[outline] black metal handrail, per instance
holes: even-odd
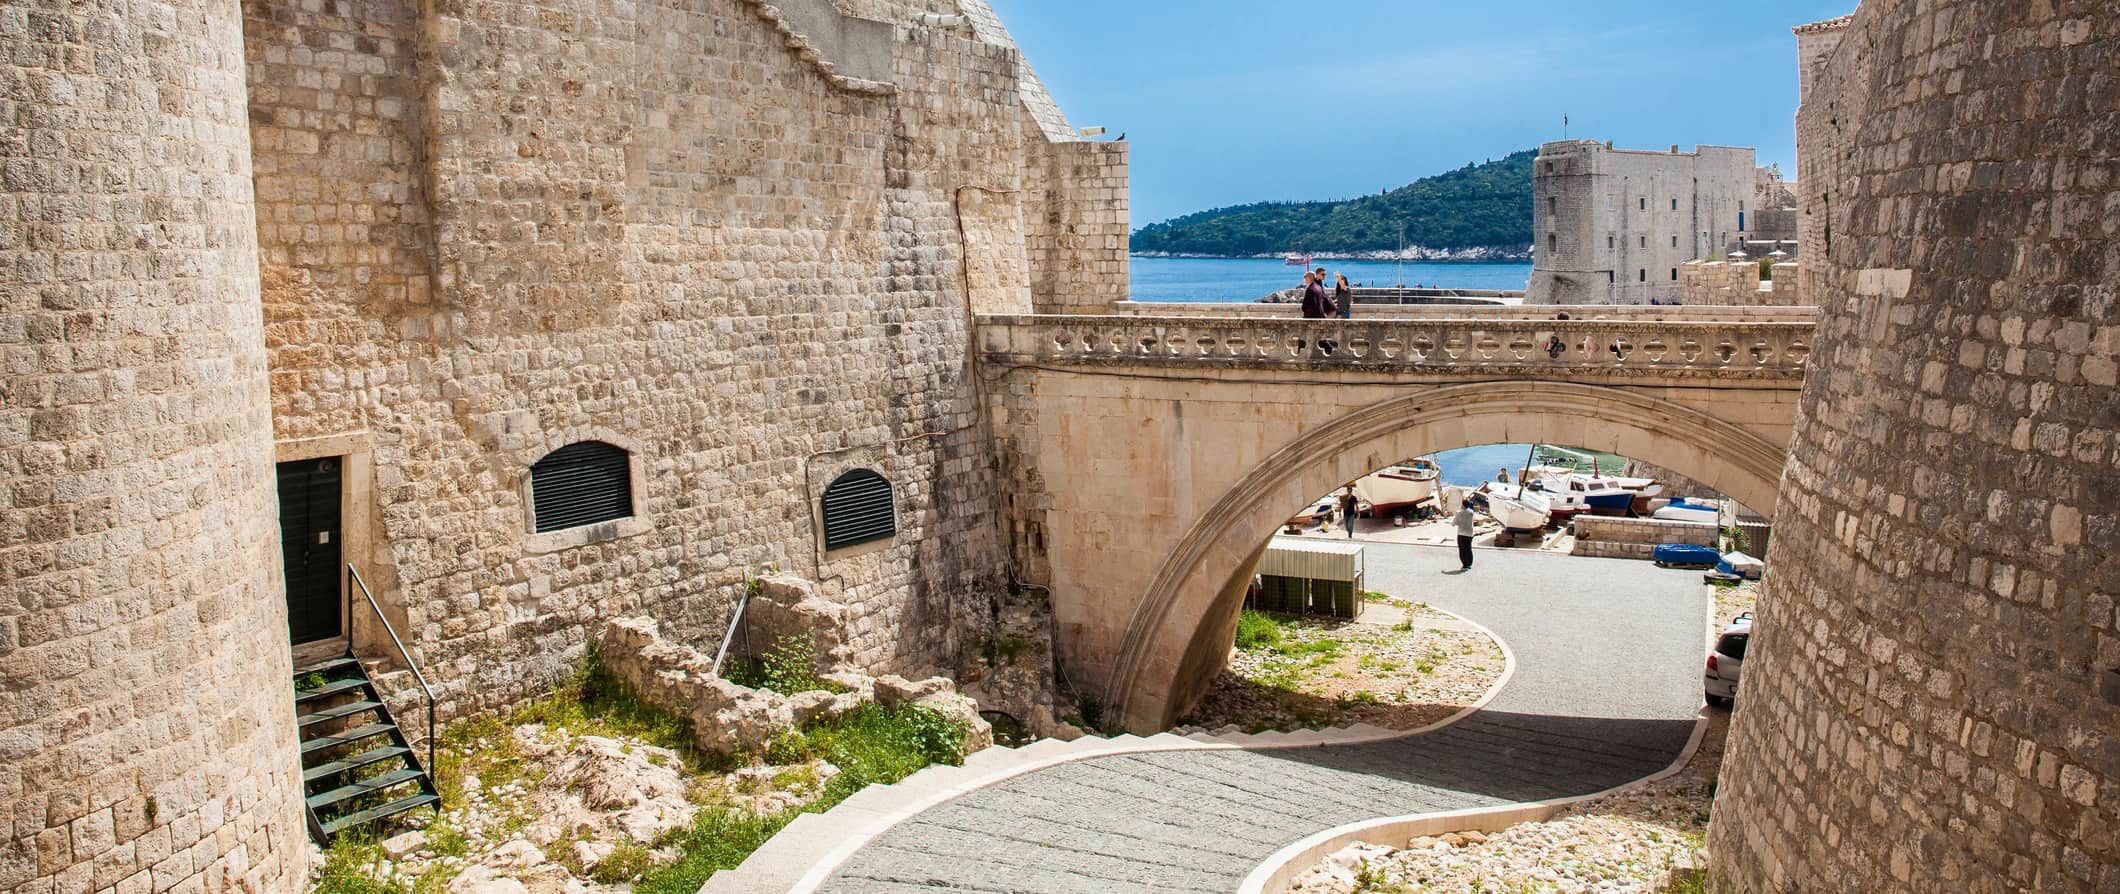
[[[359,589],[413,675],[424,696],[426,705],[426,748],[427,754],[426,771],[432,779],[438,771],[434,759],[434,750],[437,731],[435,727],[435,700],[430,687],[418,665],[383,612],[369,587],[352,564],[348,563],[346,567],[351,582]]]

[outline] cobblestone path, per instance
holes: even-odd
[[[1649,563],[1482,550],[1471,574],[1441,575],[1456,564],[1453,552],[1426,547],[1377,544],[1367,552],[1370,588],[1444,607],[1489,627],[1515,651],[1517,674],[1488,708],[1434,733],[1367,744],[1244,751],[1175,751],[1090,758],[1021,775],[940,805],[890,829],[842,864],[821,890],[838,894],[932,891],[1111,894],[1233,891],[1250,871],[1282,846],[1329,827],[1384,816],[1463,809],[1592,793],[1656,772],[1675,760],[1691,734],[1700,694],[1706,599],[1697,573],[1657,569]]]

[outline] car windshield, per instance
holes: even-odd
[[[1716,652],[1732,659],[1743,661],[1748,643],[1749,634],[1728,634],[1721,637],[1716,647]]]

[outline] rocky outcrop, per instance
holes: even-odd
[[[663,639],[658,622],[648,618],[616,619],[607,624],[599,643],[600,657],[604,665],[645,700],[683,713],[692,723],[698,747],[709,753],[725,755],[762,750],[779,731],[795,728],[793,709],[787,697],[738,685],[714,674],[712,659],[692,648]]]
[[[628,618],[609,621],[599,642],[599,656],[604,666],[647,701],[684,714],[691,721],[697,746],[704,752],[725,755],[762,751],[776,736],[820,720],[845,714],[875,701],[891,708],[910,703],[930,708],[961,722],[966,729],[963,751],[968,754],[992,745],[992,727],[979,716],[977,703],[959,693],[949,679],[937,677],[915,682],[893,675],[877,679],[849,672],[828,673],[821,678],[847,690],[839,693],[817,690],[790,695],[742,686],[716,675],[711,658],[692,648],[663,638],[658,622],[649,618]],[[792,614],[815,601],[800,599],[784,603]]]

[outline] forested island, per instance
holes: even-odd
[[[1264,202],[1198,212],[1140,228],[1132,234],[1131,252],[1143,255],[1241,257],[1296,253],[1326,256],[1391,258],[1400,249],[1400,224],[1404,224],[1405,257],[1410,260],[1529,260],[1532,240],[1532,164],[1537,150],[1526,151],[1430,177],[1387,192],[1342,201]]]

